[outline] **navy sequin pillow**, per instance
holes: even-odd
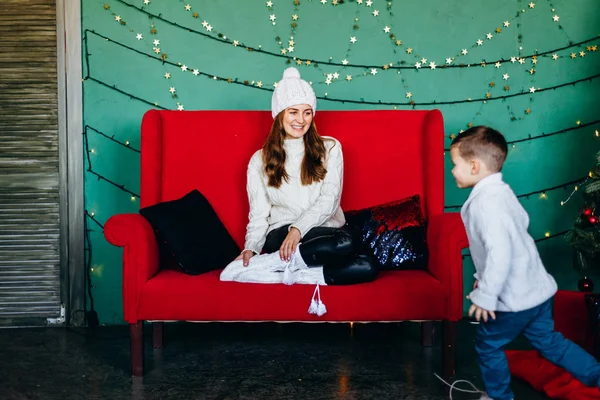
[[[404,199],[359,210],[349,211],[345,213],[347,224],[360,234],[362,245],[361,252],[374,256],[378,261],[382,270],[426,269],[427,263],[426,231],[424,219],[421,212],[419,195],[415,195]]]
[[[590,294],[585,294],[585,300],[587,308],[589,320],[589,326],[593,335],[594,355],[596,359],[600,360],[600,294]]]

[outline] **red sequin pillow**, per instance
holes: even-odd
[[[383,270],[425,269],[427,264],[427,254],[425,220],[422,215],[419,196],[415,195],[400,200],[359,210],[352,210],[345,213],[348,225],[360,233],[362,244],[361,252],[375,256]]]

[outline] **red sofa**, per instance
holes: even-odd
[[[455,324],[463,315],[462,249],[468,244],[459,213],[444,213],[444,149],[443,118],[439,111],[390,111],[318,111],[315,118],[320,134],[335,137],[342,143],[345,161],[344,189],[341,204],[344,210],[358,209],[419,194],[422,200],[422,209],[428,221],[427,239],[430,253],[427,271],[382,272],[374,282],[349,286],[325,286],[320,291],[329,312],[320,317],[306,313],[314,287],[310,285],[256,284],[219,281],[219,270],[192,277],[172,270],[159,270],[158,246],[151,225],[138,214],[115,215],[106,222],[104,233],[110,243],[123,248],[123,298],[124,318],[130,324],[132,368],[134,375],[143,375],[142,321],[153,321],[154,346],[162,346],[162,321],[236,321],[369,322],[428,321],[423,323],[423,343],[430,346],[434,320],[443,321],[443,374],[449,376],[454,372]],[[178,198],[195,188],[205,195],[236,242],[242,247],[247,223],[248,203],[245,189],[247,164],[253,152],[260,148],[272,123],[271,111],[164,111],[150,110],[144,116],[141,129],[141,207]]]

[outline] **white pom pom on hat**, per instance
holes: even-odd
[[[308,104],[313,109],[313,114],[316,113],[316,96],[314,91],[309,83],[301,79],[301,75],[297,69],[293,67],[289,67],[284,71],[282,79],[278,83],[273,93],[272,100],[272,116],[274,118],[282,111],[291,106],[302,104]]]

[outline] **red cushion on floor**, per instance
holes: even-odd
[[[506,351],[510,370],[513,376],[523,380],[531,385],[536,390],[544,393],[549,397],[553,399],[583,400],[600,399],[600,390],[597,388],[591,388],[585,385],[576,379],[562,368],[557,366],[544,358],[535,350],[520,351],[512,350]]]

